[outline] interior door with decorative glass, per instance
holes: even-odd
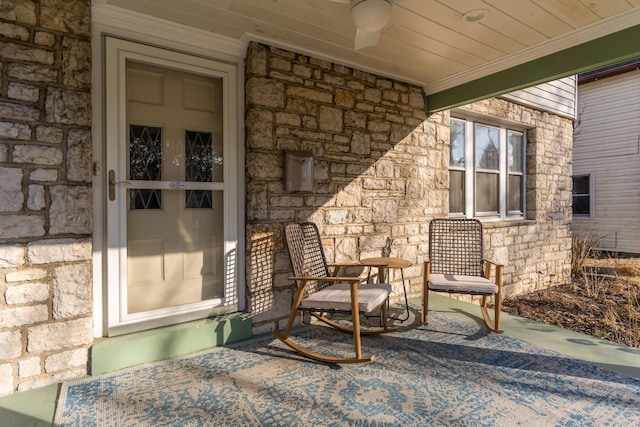
[[[116,144],[108,139],[110,205],[107,214],[109,245],[117,255],[111,258],[109,285],[109,324],[111,332],[135,330],[235,310],[238,306],[234,264],[236,223],[233,219],[235,207],[231,174],[227,170],[232,156],[229,117],[229,73],[219,71],[219,63],[202,64],[185,63],[154,56],[155,50],[140,46],[141,53],[122,50],[113,60],[118,63],[117,93],[119,97],[110,101],[117,106],[118,123],[108,128],[120,135]]]

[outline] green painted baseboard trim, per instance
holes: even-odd
[[[136,365],[164,360],[245,339],[251,338],[251,316],[245,313],[239,313],[230,315],[205,319],[109,338],[100,338],[95,340],[90,351],[90,375],[96,375],[111,372]]]

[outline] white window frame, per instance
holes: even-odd
[[[572,175],[572,180],[577,177],[589,177],[589,214],[577,214],[573,213],[573,207],[572,210],[572,214],[573,218],[580,219],[588,219],[595,218],[595,193],[594,195],[595,172],[574,172]],[[574,191],[575,188],[572,185],[572,206],[573,204],[573,198],[576,194]]]
[[[451,117],[451,121],[460,121],[465,123],[465,158],[464,167],[449,165],[449,171],[464,171],[465,192],[464,213],[449,213],[449,217],[459,217],[476,218],[486,221],[520,220],[525,218],[526,206],[526,152],[527,138],[526,129],[521,126],[516,126],[493,119],[474,118],[456,115]],[[477,212],[476,207],[476,184],[475,131],[477,125],[493,128],[499,131],[499,203],[498,212]],[[522,211],[508,211],[508,180],[510,173],[508,169],[508,130],[522,134],[522,186],[521,190],[522,198]]]

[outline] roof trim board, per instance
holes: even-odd
[[[427,95],[427,111],[431,113],[445,110],[487,98],[500,95],[549,81],[634,58],[640,57],[640,29],[640,24],[632,27],[607,35],[510,68],[454,87]]]

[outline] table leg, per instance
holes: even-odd
[[[383,266],[379,266],[378,269],[378,283],[386,283],[385,267]]]
[[[389,318],[393,319],[394,320],[404,321],[408,320],[410,314],[408,300],[405,284],[405,281],[403,272],[403,268],[400,268],[401,274],[402,283],[404,295],[405,303],[406,316],[403,318],[398,318],[389,316]]]

